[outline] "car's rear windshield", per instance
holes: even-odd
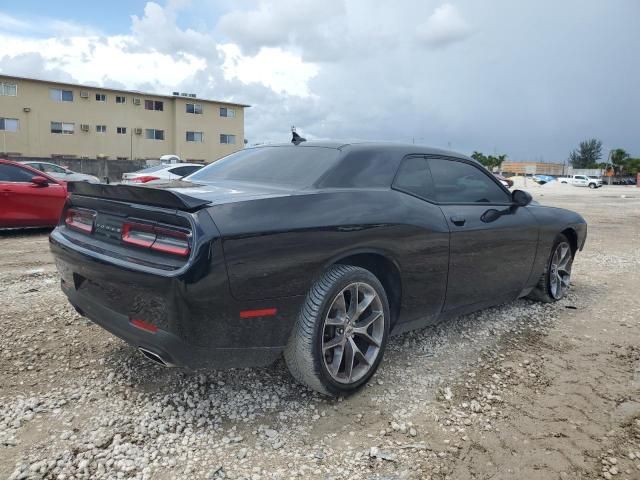
[[[171,166],[170,164],[162,164],[154,166],[153,166],[142,169],[135,172],[136,173],[149,173],[154,172],[165,169]],[[178,166],[178,164],[175,165]]]
[[[197,182],[235,181],[299,187],[304,188],[312,185],[326,172],[337,163],[340,152],[336,149],[323,147],[269,146],[242,150],[227,156],[188,176],[185,180]]]

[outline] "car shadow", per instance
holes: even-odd
[[[52,227],[33,227],[29,228],[0,228],[0,238],[10,238],[31,237],[40,236],[46,234],[50,234],[53,229]]]

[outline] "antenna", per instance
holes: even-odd
[[[301,143],[306,141],[306,138],[301,137],[300,135],[296,133],[296,127],[292,125],[291,130],[292,134],[292,138],[291,143],[292,143],[297,146]]]

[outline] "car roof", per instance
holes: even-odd
[[[271,147],[306,148],[310,147],[323,148],[331,148],[344,151],[378,151],[382,150],[396,152],[403,155],[417,154],[445,156],[468,160],[478,163],[474,159],[459,153],[418,144],[407,143],[363,141],[359,142],[351,142],[329,141],[306,141],[298,145],[294,145],[290,143],[278,143],[253,146],[248,148],[267,148]]]

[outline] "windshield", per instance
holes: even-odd
[[[160,164],[162,165],[158,165],[150,167],[134,172],[135,173],[149,173],[154,172],[165,169],[170,166],[172,165],[168,164]]]
[[[223,158],[187,177],[186,181],[203,182],[212,182],[224,180],[302,187],[310,186],[328,170],[337,163],[340,152],[334,148],[316,147],[275,146],[252,148],[239,151]]]

